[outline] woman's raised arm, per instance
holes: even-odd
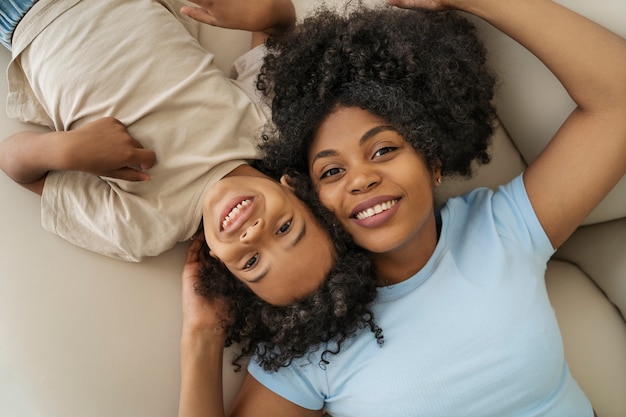
[[[528,168],[524,175],[525,186],[537,216],[554,247],[559,247],[626,173],[626,41],[603,27],[552,1],[546,0],[389,0],[391,4],[403,7],[455,8],[477,15],[507,34],[524,46],[542,61],[557,77],[578,106],[565,121],[542,153]]]

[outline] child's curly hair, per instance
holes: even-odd
[[[224,324],[227,334],[226,346],[237,342],[239,351],[232,363],[239,367],[242,358],[254,355],[264,369],[274,371],[283,366],[288,366],[292,360],[308,353],[309,349],[319,347],[322,355],[318,358],[320,364],[328,363],[328,356],[339,352],[344,341],[365,328],[370,328],[379,344],[383,341],[382,332],[375,322],[369,307],[376,296],[376,280],[372,264],[367,254],[353,244],[351,239],[341,228],[334,224],[334,217],[319,203],[307,177],[296,176],[289,178],[296,194],[308,204],[321,225],[329,231],[335,252],[334,264],[322,285],[313,293],[286,306],[271,305],[258,297],[244,284],[230,273],[226,267],[208,254],[208,246],[204,244],[202,256],[201,281],[195,290],[209,299],[220,298],[224,300],[225,312],[230,321]]]
[[[272,103],[272,129],[268,128],[261,147],[264,152],[264,170],[279,173],[289,169],[308,174],[307,153],[316,130],[325,117],[339,107],[355,106],[367,110],[388,122],[419,152],[423,154],[431,167],[441,164],[442,175],[471,176],[474,163],[487,163],[490,158],[488,152],[495,114],[491,101],[496,80],[486,66],[486,51],[475,34],[475,28],[469,21],[452,11],[406,10],[388,7],[362,8],[342,14],[322,7],[286,36],[270,39],[267,44],[268,52],[256,85]]]

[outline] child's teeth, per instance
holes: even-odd
[[[226,228],[230,222],[234,219],[242,208],[250,204],[250,200],[243,200],[243,201],[236,205],[231,211],[231,212],[226,215],[222,223],[222,228]]]

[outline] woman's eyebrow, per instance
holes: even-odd
[[[377,126],[369,130],[363,134],[359,141],[359,145],[362,145],[379,133],[385,131],[396,131],[396,130],[393,126],[389,125],[380,125],[382,126]]]
[[[334,150],[330,149],[326,149],[319,152],[313,157],[311,162],[310,165],[312,166],[315,162],[318,159],[331,156],[336,156],[337,152]]]
[[[385,131],[397,131],[393,126],[389,125],[382,125],[374,127],[363,134],[359,140],[359,145],[362,145],[375,136],[379,133]],[[313,165],[317,159],[337,155],[337,151],[332,149],[326,149],[319,152],[315,155],[313,157],[310,165]]]

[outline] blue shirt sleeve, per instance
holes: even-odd
[[[493,209],[494,213],[498,213],[495,220],[503,234],[511,233],[522,247],[544,257],[546,262],[555,251],[544,230],[538,219],[527,194],[523,180],[523,174],[520,174],[509,183],[500,187],[493,197]]]
[[[312,410],[319,410],[324,407],[325,395],[314,385],[317,380],[316,376],[323,372],[317,365],[308,363],[308,366],[300,366],[299,360],[294,360],[290,366],[281,368],[275,372],[271,372],[265,371],[253,357],[248,364],[248,372],[260,383],[275,393],[288,400],[304,408]],[[303,375],[303,372],[315,371],[318,370],[317,375]]]

